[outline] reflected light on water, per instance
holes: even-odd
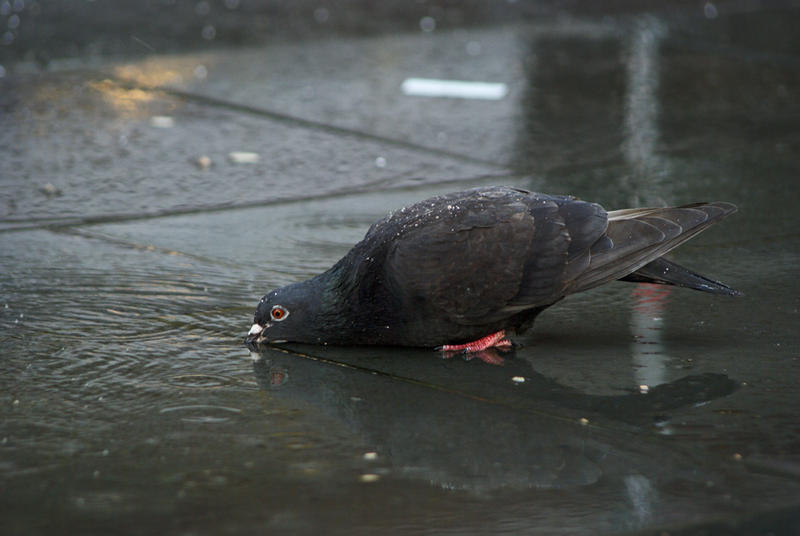
[[[206,79],[208,75],[208,71],[204,64],[199,64],[195,67],[194,71],[194,75],[198,80],[202,80]]]
[[[419,23],[421,30],[426,33],[429,33],[434,31],[436,27],[436,21],[433,17],[427,16],[421,19]]]
[[[203,39],[208,40],[213,40],[216,36],[216,30],[214,26],[209,24],[204,27],[201,32]]]
[[[162,58],[155,57],[132,63],[118,66],[113,69],[113,74],[116,79],[123,80],[136,87],[123,86],[113,80],[92,81],[88,83],[89,87],[99,92],[106,103],[122,117],[139,117],[149,115],[148,104],[164,102],[164,95],[154,89],[164,86],[180,86],[186,83],[200,83],[208,78],[210,68],[214,63],[211,58],[199,55],[191,55]]]
[[[143,88],[157,88],[163,86],[177,86],[189,82],[204,80],[208,77],[210,70],[215,62],[209,55],[188,55],[161,57],[152,57],[133,63],[116,66],[113,70],[114,76]]]
[[[209,424],[224,423],[230,420],[230,414],[241,414],[242,410],[238,408],[222,406],[201,404],[189,405],[165,407],[158,411],[161,414],[170,414],[174,413],[181,415],[180,421],[201,424]]]
[[[654,173],[663,173],[666,162],[657,153],[658,144],[661,135],[659,123],[660,107],[659,95],[661,62],[660,44],[666,35],[666,29],[658,19],[651,17],[644,17],[637,21],[628,46],[627,75],[627,88],[625,100],[625,114],[623,154],[627,162],[635,173],[646,178]],[[645,194],[643,199],[631,199],[632,204],[652,203],[651,196]],[[653,186],[642,182],[642,188],[649,189]]]
[[[146,105],[155,100],[160,98],[160,95],[154,92],[135,88],[131,89],[122,87],[110,80],[104,80],[102,81],[92,81],[88,82],[89,87],[99,92],[106,103],[121,116],[126,117],[145,115],[144,109]]]
[[[640,392],[644,393],[653,387],[667,382],[666,373],[666,365],[669,357],[665,352],[662,339],[663,313],[672,289],[664,286],[648,284],[637,284],[632,293],[634,303],[631,313],[631,333],[634,339],[631,348],[636,382],[639,387]]]
[[[142,62],[134,64],[122,65],[114,68],[114,75],[119,78],[131,81],[146,87],[154,87],[166,84],[179,83],[185,78],[185,71],[189,71],[189,65],[182,66],[174,64],[168,64],[171,62],[160,62],[156,60],[147,60]]]
[[[628,497],[633,508],[634,515],[640,524],[647,521],[652,515],[654,505],[657,501],[657,490],[654,488],[649,479],[642,475],[630,475],[625,478],[625,486]]]

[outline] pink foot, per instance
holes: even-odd
[[[440,349],[444,352],[456,352],[461,351],[469,353],[482,351],[492,347],[503,348],[508,348],[512,345],[511,341],[505,338],[506,334],[505,329],[497,332],[469,343],[456,345],[443,345]]]

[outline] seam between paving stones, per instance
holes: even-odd
[[[396,186],[388,184],[391,179],[385,179],[353,187],[316,194],[302,196],[282,197],[248,201],[237,203],[230,202],[192,207],[178,207],[148,212],[128,213],[111,213],[89,216],[33,218],[22,220],[0,220],[0,233],[15,232],[39,229],[58,230],[63,228],[153,219],[167,217],[245,209],[259,207],[291,204],[360,194],[408,190],[447,184],[467,184],[496,179],[514,181],[527,176],[509,172],[502,174],[491,174],[469,177],[463,177],[413,184],[406,183]],[[9,226],[2,227],[3,223]]]

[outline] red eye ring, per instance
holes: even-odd
[[[272,307],[270,314],[272,320],[276,321],[280,321],[285,319],[289,315],[288,311],[283,307],[279,305],[276,305]]]

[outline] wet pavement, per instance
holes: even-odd
[[[0,533],[9,534],[77,533],[474,534],[794,534],[800,531],[799,309],[800,43],[791,31],[800,15],[788,2],[769,9],[740,3],[688,4],[668,11],[552,12],[497,16],[484,24],[455,24],[452,17],[391,33],[380,22],[364,36],[344,31],[244,45],[226,42],[123,58],[86,55],[5,63],[0,71],[0,453]],[[619,283],[574,296],[543,313],[500,366],[414,349],[285,346],[252,353],[241,344],[259,297],[272,288],[315,275],[339,259],[386,212],[432,195],[467,187],[501,183],[602,202],[607,208],[723,199],[737,204],[740,212],[674,252],[676,260],[745,292],[739,299]],[[403,81],[415,77],[503,83],[508,92],[498,101],[405,95]]]

